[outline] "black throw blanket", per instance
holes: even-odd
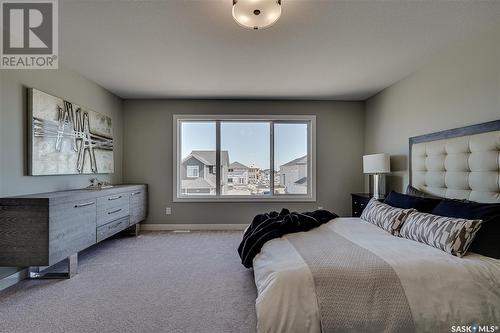
[[[307,231],[317,227],[339,216],[326,210],[317,210],[312,212],[298,213],[294,212],[290,213],[288,209],[282,209],[281,213],[274,212],[256,215],[251,224],[244,234],[243,239],[238,248],[238,252],[240,256],[243,265],[247,268],[253,267],[253,259],[258,254],[265,243],[270,240],[281,237],[286,234]]]

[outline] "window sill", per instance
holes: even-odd
[[[192,203],[196,202],[200,203],[207,202],[213,203],[220,202],[228,203],[229,202],[259,203],[266,202],[316,202],[316,198],[309,196],[298,196],[276,197],[266,197],[268,198],[258,197],[253,198],[247,197],[235,197],[231,196],[225,197],[211,197],[202,196],[198,197],[174,197],[173,202],[179,202]]]

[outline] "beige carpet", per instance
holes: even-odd
[[[186,234],[178,234],[167,232],[143,233],[138,237],[123,237],[105,241],[80,254],[79,274],[75,278],[67,280],[24,281],[15,286],[0,293],[0,332],[203,332],[255,332],[256,323],[255,306],[256,292],[252,273],[241,265],[236,251],[242,232],[194,232]]]

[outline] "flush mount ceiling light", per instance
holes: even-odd
[[[240,25],[246,28],[255,30],[260,29],[264,29],[273,25],[281,16],[281,0],[233,0],[232,14],[235,21]]]

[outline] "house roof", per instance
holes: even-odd
[[[229,168],[236,169],[248,169],[248,167],[244,165],[243,164],[236,161],[232,163],[229,166]]]
[[[203,178],[195,178],[193,179],[183,179],[181,182],[181,188],[198,189],[215,188],[215,184],[213,184],[210,181]]]
[[[304,177],[300,179],[295,182],[295,184],[302,185],[307,185],[307,177]]]
[[[304,156],[299,158],[298,158],[286,163],[286,164],[280,166],[289,166],[303,164],[307,164],[307,155]]]
[[[183,161],[185,161],[191,157],[193,157],[197,159],[206,165],[215,165],[216,163],[216,151],[210,150],[195,150],[191,152],[189,156],[184,159]],[[221,164],[224,165],[229,165],[229,156],[228,151],[221,151]]]

